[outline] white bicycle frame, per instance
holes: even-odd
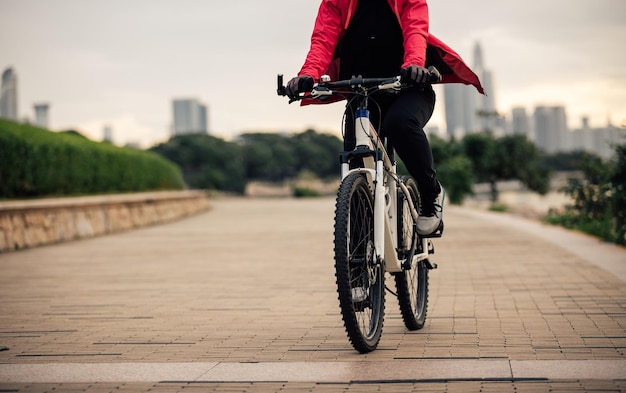
[[[398,185],[407,197],[410,212],[415,222],[418,217],[417,210],[407,188],[396,176],[396,163],[392,163],[378,135],[369,118],[369,110],[357,110],[355,121],[356,147],[365,146],[371,150],[377,151],[376,158],[369,156],[363,158],[364,167],[350,169],[348,163],[343,163],[341,169],[342,179],[355,172],[366,174],[371,187],[374,191],[374,239],[375,251],[379,261],[384,262],[386,271],[393,273],[402,272],[403,261],[398,258],[397,250],[398,244],[397,189]],[[413,262],[418,262],[428,258],[428,238],[422,238],[422,252],[413,256]]]

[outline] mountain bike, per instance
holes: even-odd
[[[341,180],[336,199],[334,225],[334,251],[336,283],[340,308],[347,335],[353,347],[362,354],[376,349],[381,338],[384,318],[386,290],[396,296],[405,326],[410,330],[420,329],[424,326],[427,312],[429,271],[437,267],[429,261],[429,256],[435,252],[431,238],[442,236],[443,222],[436,232],[428,236],[418,236],[416,225],[419,212],[419,195],[415,180],[409,176],[398,176],[394,152],[385,138],[381,138],[369,119],[368,102],[375,94],[383,91],[398,92],[408,87],[401,82],[401,77],[385,78],[355,78],[332,82],[324,75],[314,86],[312,92],[291,99],[290,103],[304,98],[322,100],[335,96],[340,96],[356,101],[355,122],[356,146],[353,150],[340,152]],[[389,273],[394,277],[397,293],[385,286],[385,273]],[[277,75],[278,95],[286,96],[282,75]],[[433,82],[440,80],[438,71],[431,67],[429,71]],[[353,115],[348,108],[345,116]]]

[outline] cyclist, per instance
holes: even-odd
[[[398,94],[379,94],[375,103],[370,100],[369,107],[372,122],[389,141],[404,163],[412,177],[416,179],[420,196],[420,216],[417,223],[418,233],[425,236],[434,233],[441,226],[445,194],[443,188],[436,178],[431,149],[423,128],[432,115],[435,103],[435,94],[428,81],[429,73],[425,65],[435,65],[443,75],[442,82],[458,82],[473,85],[484,94],[478,78],[454,51],[429,33],[428,7],[426,0],[322,0],[315,23],[310,48],[304,64],[297,76],[287,83],[286,92],[291,97],[312,90],[314,82],[326,73],[333,80],[348,79],[353,76],[371,77],[402,76],[403,81],[411,83],[413,87]],[[346,116],[345,150],[353,150],[356,143],[354,135],[354,116]],[[303,105],[321,102],[318,100],[304,100]]]

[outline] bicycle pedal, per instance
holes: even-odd
[[[438,265],[429,261],[427,258],[426,260],[422,261],[424,262],[427,269],[432,270],[437,269]]]

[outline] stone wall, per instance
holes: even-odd
[[[82,197],[0,202],[0,252],[15,250],[122,231],[170,221],[210,209],[207,193],[199,191],[176,191],[174,192],[161,192]]]

